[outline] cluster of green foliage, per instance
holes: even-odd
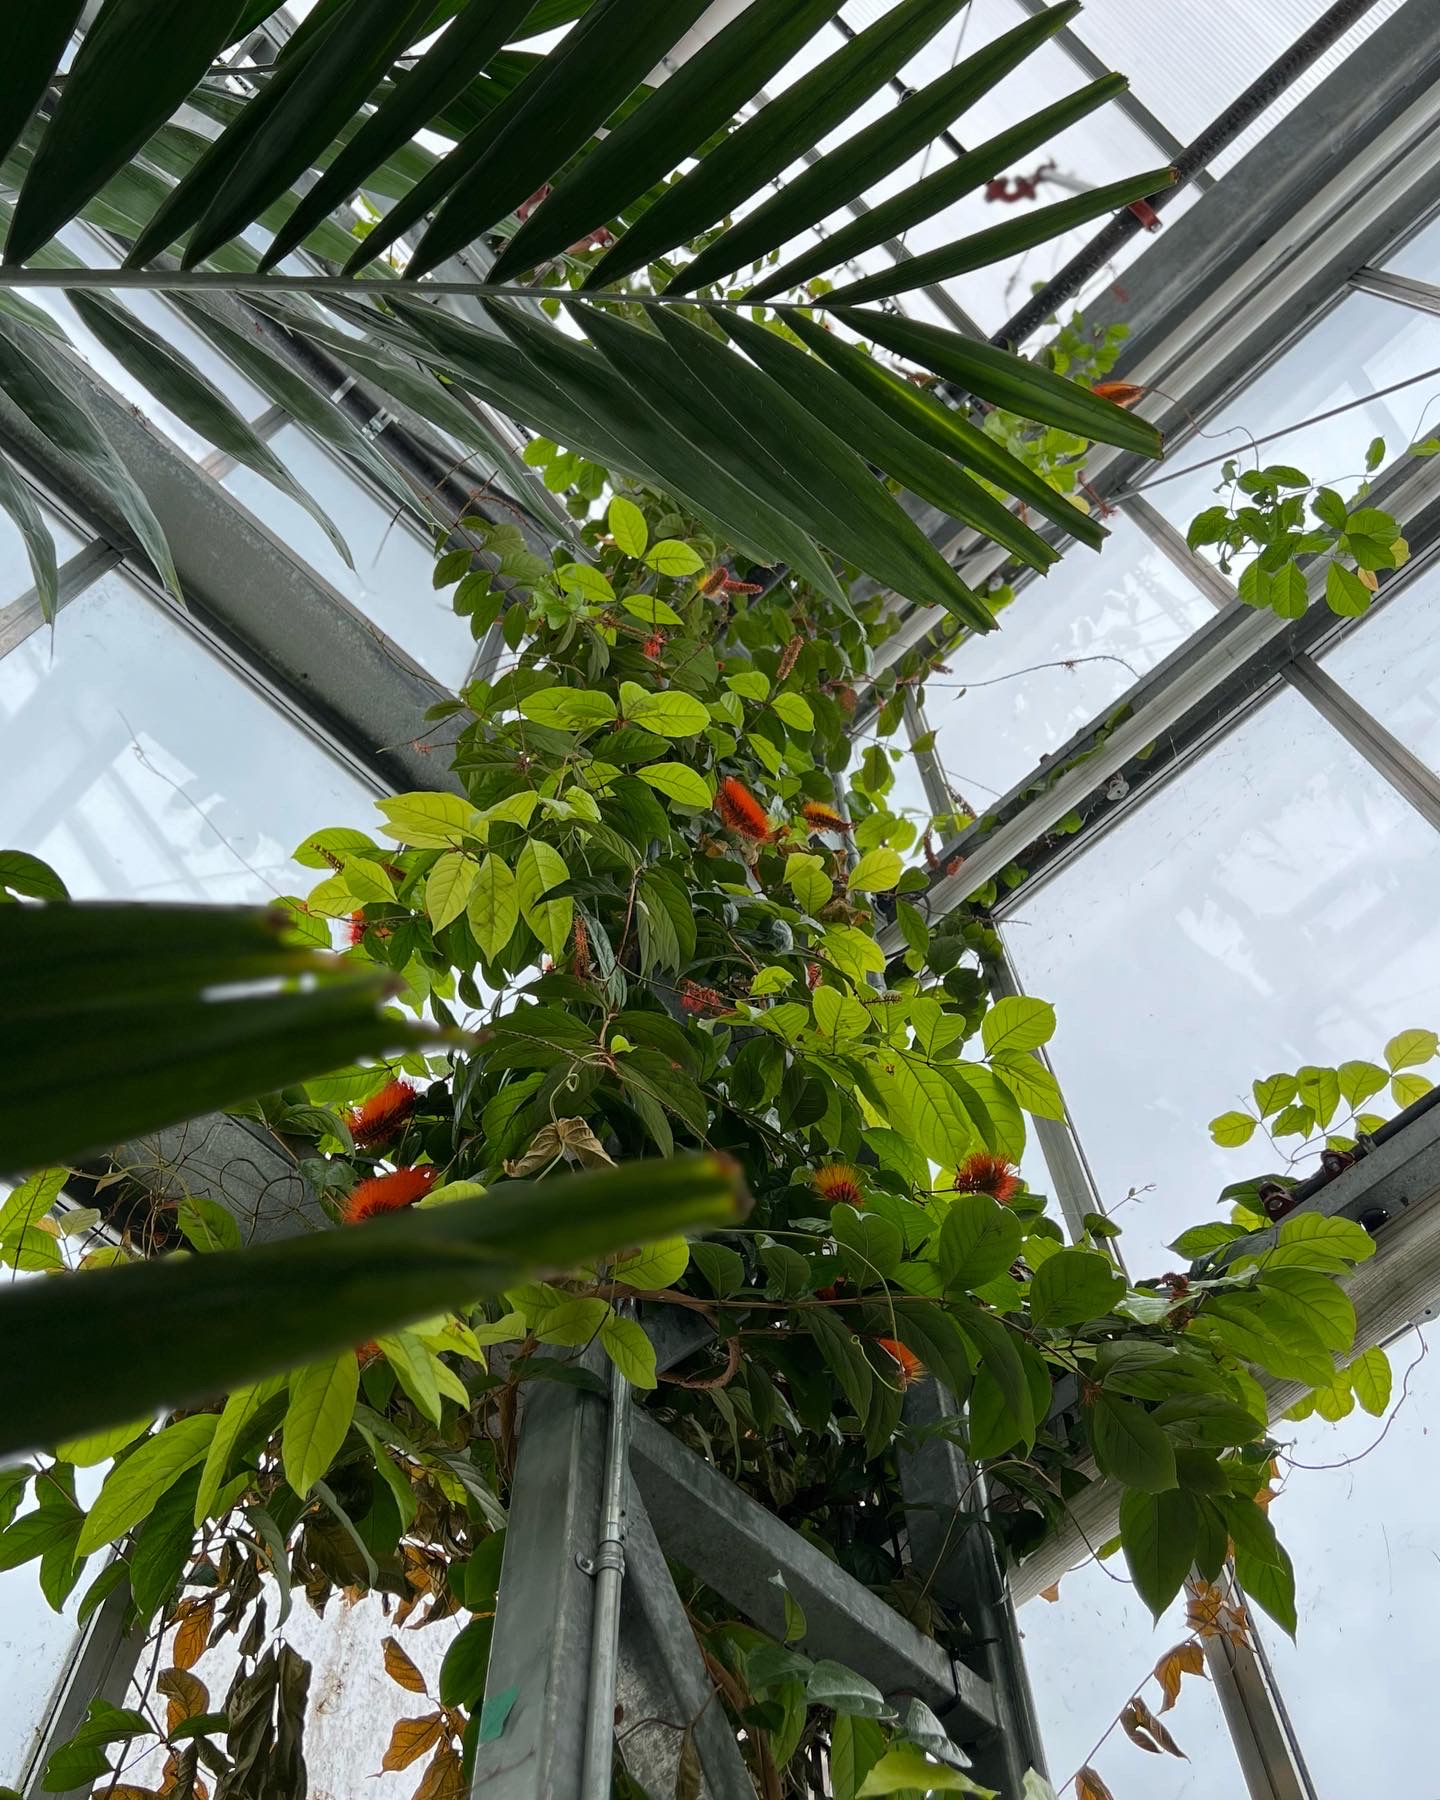
[[[705,1147],[739,1160],[756,1204],[746,1227],[690,1244],[677,1237],[396,1330],[155,1428],[149,1417],[65,1444],[5,1478],[8,1513],[0,1563],[39,1558],[47,1595],[61,1604],[95,1551],[119,1546],[82,1605],[128,1580],[136,1620],[190,1628],[185,1644],[240,1629],[266,1691],[264,1595],[296,1585],[319,1607],[335,1590],[433,1596],[429,1616],[475,1615],[446,1653],[430,1768],[464,1768],[478,1727],[519,1392],[598,1343],[679,1434],[943,1642],[964,1648],[964,1622],[945,1617],[895,1550],[906,1383],[925,1370],[966,1410],[944,1426],[1008,1493],[1001,1530],[1018,1556],[1058,1525],[1086,1461],[1125,1489],[1121,1546],[1140,1593],[1159,1612],[1195,1563],[1213,1577],[1232,1543],[1249,1593],[1293,1630],[1293,1575],[1261,1505],[1272,1462],[1261,1376],[1330,1379],[1354,1327],[1338,1279],[1371,1242],[1347,1222],[1307,1218],[1233,1240],[1226,1263],[1194,1281],[1129,1279],[1113,1255],[1114,1226],[1099,1217],[1074,1245],[1015,1177],[1030,1114],[1059,1117],[1061,1101],[1039,1053],[1055,1024],[1043,1000],[990,996],[991,933],[979,916],[927,918],[925,871],[905,865],[917,824],[889,809],[895,764],[882,744],[852,762],[846,717],[884,622],[880,599],[833,601],[796,580],[737,580],[724,547],[659,493],[631,488],[583,528],[591,560],[542,563],[492,528],[507,590],[464,558],[438,567],[479,630],[502,605],[514,666],[434,710],[463,790],[402,794],[379,802],[380,830],[320,829],[298,851],[324,879],[286,902],[297,943],[349,936],[346,960],[391,972],[402,1010],[470,1038],[462,1052],[351,1067],[258,1104],[338,1221],[357,1183],[393,1168],[434,1167],[425,1210],[501,1194],[514,1181]],[[799,1782],[813,1745],[854,1740],[849,1795],[913,1786],[924,1733],[857,1677],[838,1695],[794,1648],[769,1644],[701,1589],[692,1608],[751,1756]],[[705,1308],[718,1335],[686,1385],[659,1392],[651,1340],[617,1300]],[[413,1077],[414,1102],[391,1141],[357,1147],[345,1114],[400,1073]],[[140,1736],[101,1708],[51,1773],[56,1789],[98,1776],[107,1744]],[[238,1688],[219,1717],[176,1718],[170,1747],[224,1771]],[[218,1200],[192,1198],[173,1221],[201,1258],[240,1237]],[[110,1464],[90,1508],[75,1500],[74,1470]],[[907,948],[888,961],[876,934],[894,918]],[[98,1254],[108,1262],[139,1253],[136,1238]]]

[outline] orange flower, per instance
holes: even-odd
[[[762,805],[736,777],[727,777],[721,783],[717,794],[715,809],[728,828],[758,843],[767,842],[773,834],[768,815]]]
[[[904,1344],[888,1338],[878,1338],[874,1341],[898,1364],[900,1387],[906,1388],[924,1373],[924,1367],[919,1357]]]
[[[419,1097],[417,1090],[401,1080],[392,1080],[376,1093],[347,1114],[346,1122],[356,1146],[369,1148],[384,1144],[397,1135],[416,1107]]]
[[[1148,391],[1142,386],[1122,381],[1101,381],[1092,384],[1092,392],[1099,397],[1106,399],[1123,408],[1130,407]]]
[[[345,1204],[344,1224],[354,1225],[375,1216],[405,1209],[421,1199],[434,1185],[439,1171],[432,1165],[404,1168],[360,1182],[352,1191]]]
[[[986,1152],[976,1152],[967,1158],[957,1169],[954,1187],[956,1192],[986,1194],[1003,1203],[1009,1201],[1020,1189],[1021,1184],[1019,1174],[1006,1159]]]
[[[657,661],[662,656],[664,647],[667,640],[664,632],[657,629],[646,638],[642,646],[642,653],[648,660]]]
[[[849,834],[853,828],[852,824],[831,808],[817,802],[807,802],[801,807],[802,815],[812,832],[839,834]]]
[[[366,928],[366,922],[363,910],[356,910],[351,913],[346,923],[346,936],[348,945],[352,947],[358,946],[363,939]]]
[[[812,1172],[811,1183],[817,1193],[830,1204],[846,1204],[863,1209],[865,1199],[856,1170],[850,1165],[838,1162],[824,1165]]]

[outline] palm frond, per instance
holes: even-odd
[[[976,400],[1151,456],[1161,449],[1153,426],[1021,357],[868,305],[985,265],[1154,192],[1170,178],[1161,170],[1074,196],[816,295],[803,286],[929,220],[1119,92],[1122,78],[1108,75],[1021,121],[871,209],[862,198],[1015,71],[1078,10],[1064,0],[995,39],[863,129],[820,152],[957,14],[966,0],[901,0],[770,99],[765,85],[827,30],[840,0],[803,0],[779,10],[755,0],[652,89],[646,83],[705,14],[705,0],[321,0],[270,66],[224,81],[211,65],[275,12],[268,0],[104,0],[65,75],[59,69],[78,7],[29,8],[0,83],[0,182],[17,194],[1,272],[51,265],[57,232],[77,218],[112,232],[158,288],[178,281],[173,264],[231,275],[233,290],[504,467],[507,455],[456,401],[453,385],[605,465],[671,490],[746,556],[787,565],[836,594],[835,559],[980,631],[993,623],[987,608],[920,534],[882,474],[1039,569],[1055,554],[996,491],[1088,545],[1105,533],[966,416],[887,371],[884,352],[919,363]],[[107,472],[142,547],[171,580],[164,538],[95,426],[44,327],[11,305],[0,316],[0,375],[7,393],[63,451]],[[124,365],[195,429],[307,505],[286,471],[194,370],[115,302],[91,296],[82,315]],[[242,332],[209,295],[179,296],[190,321],[315,433],[372,469],[383,459],[274,352]],[[455,319],[426,298],[426,276],[463,251],[497,291],[529,271],[537,299],[555,282],[587,342],[500,297],[487,301],[488,329]],[[267,271],[299,249],[350,278],[352,290],[295,303],[267,291]],[[43,594],[49,570],[14,482],[0,481],[0,503],[21,525]],[[378,224],[351,233],[333,216],[350,198],[374,196]],[[541,31],[577,21],[545,55],[522,47]],[[763,303],[779,310],[788,333],[741,315]],[[857,212],[808,246],[802,240],[846,207]],[[600,254],[577,259],[574,248],[599,234]],[[774,192],[771,186],[799,161],[810,165]]]

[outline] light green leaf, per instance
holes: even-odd
[[[1372,1346],[1353,1359],[1344,1372],[1349,1378],[1355,1395],[1365,1412],[1376,1417],[1383,1416],[1390,1399],[1392,1384],[1392,1371],[1386,1352],[1377,1346]]]
[[[788,728],[803,733],[813,732],[814,727],[813,711],[807,702],[797,694],[789,692],[776,693],[771,703],[772,709]]]
[[[1237,1147],[1246,1143],[1255,1131],[1257,1123],[1251,1115],[1232,1110],[1217,1117],[1210,1122],[1209,1129],[1213,1142],[1224,1147]]]
[[[1252,1089],[1257,1107],[1262,1117],[1268,1117],[1296,1100],[1298,1089],[1294,1076],[1283,1073],[1279,1073],[1253,1082]]]
[[[994,1075],[1026,1111],[1035,1116],[1063,1121],[1065,1114],[1064,1103],[1056,1078],[1032,1053],[1021,1053],[997,1053],[992,1056],[991,1068]]]
[[[681,617],[671,606],[656,596],[644,593],[636,593],[625,597],[622,602],[624,610],[648,625],[655,626],[677,627],[683,624]]]
[[[523,717],[536,724],[560,730],[584,730],[613,721],[617,715],[616,705],[607,693],[594,689],[558,686],[536,690],[518,703]]]
[[[770,691],[770,682],[764,674],[755,670],[744,670],[733,675],[726,675],[726,687],[742,699],[754,702],[762,702],[767,699]]]
[[[890,1080],[916,1146],[931,1160],[951,1169],[957,1166],[975,1145],[975,1131],[957,1092],[940,1071],[917,1058],[903,1054],[895,1058]]]
[[[461,852],[453,851],[440,856],[430,871],[425,884],[425,907],[432,926],[437,931],[442,930],[465,912],[476,881],[477,865],[473,858]]]
[[[677,690],[650,692],[628,682],[621,685],[621,704],[627,721],[663,736],[677,738],[697,735],[710,724],[710,715],[704,704],[693,696]]]
[[[488,823],[512,823],[524,828],[529,826],[539,802],[539,795],[533,791],[523,790],[508,796],[484,810],[482,817]]]
[[[236,1389],[228,1396],[218,1421],[216,1431],[206,1450],[205,1463],[196,1497],[193,1519],[197,1528],[211,1515],[228,1474],[235,1447],[254,1416],[265,1403],[285,1388],[286,1378],[281,1374]]]
[[[711,804],[713,796],[709,785],[699,772],[684,764],[676,762],[660,762],[637,770],[639,778],[677,804],[696,809],[708,808]]]
[[[1399,1032],[1385,1046],[1386,1063],[1392,1072],[1432,1060],[1440,1049],[1440,1039],[1434,1031],[1416,1028]]]
[[[441,1365],[421,1339],[411,1331],[402,1330],[390,1334],[378,1335],[375,1341],[393,1371],[400,1386],[431,1424],[439,1426],[443,1414],[438,1374]]]
[[[799,904],[807,913],[816,917],[833,896],[834,884],[825,872],[822,858],[808,853],[796,853],[785,860],[785,881],[794,893]]]
[[[1348,1061],[1339,1065],[1337,1072],[1341,1097],[1354,1109],[1386,1087],[1388,1078],[1385,1070],[1368,1061]]]
[[[1005,996],[995,1003],[982,1020],[981,1029],[982,1043],[987,1054],[1033,1050],[1047,1042],[1054,1032],[1056,1021],[1054,1009],[1049,1003],[1026,996]]]
[[[1296,1071],[1299,1101],[1311,1109],[1320,1125],[1328,1125],[1339,1103],[1340,1094],[1337,1070],[1307,1064]]]
[[[304,1499],[330,1466],[348,1433],[358,1392],[358,1360],[353,1351],[343,1351],[330,1361],[311,1364],[289,1375],[289,1399],[282,1427],[282,1456],[287,1482]]]
[[[376,803],[386,820],[385,834],[405,844],[422,848],[451,848],[476,835],[481,816],[476,808],[458,796],[438,791],[421,791],[387,798]]]
[[[857,1800],[869,1800],[873,1797],[901,1793],[951,1792],[993,1798],[994,1791],[980,1786],[962,1771],[928,1760],[922,1751],[910,1745],[900,1745],[888,1750],[871,1768],[856,1792]]]
[[[648,527],[641,509],[623,496],[617,495],[610,502],[607,512],[607,522],[610,533],[618,548],[630,557],[642,557],[649,541]]]
[[[937,1249],[938,1262],[947,1287],[974,1288],[1004,1273],[1019,1256],[1022,1233],[1020,1223],[1008,1209],[988,1196],[975,1194],[959,1194],[946,1211],[940,1230]]]
[[[812,1000],[816,1028],[829,1042],[832,1047],[857,1040],[865,1035],[870,1027],[870,1017],[865,1008],[859,1001],[830,987],[821,987],[815,991]]]
[[[1125,1292],[1126,1282],[1107,1257],[1096,1251],[1066,1248],[1049,1257],[1033,1275],[1030,1293],[1031,1316],[1037,1325],[1050,1326],[1078,1325],[1105,1316]]]
[[[678,578],[698,572],[704,567],[703,561],[690,545],[676,539],[665,539],[657,542],[645,553],[644,560],[648,566],[664,576]]]
[[[683,1237],[671,1237],[643,1247],[614,1263],[611,1273],[614,1280],[640,1290],[652,1291],[672,1287],[683,1275],[690,1261],[690,1246]]]
[[[593,565],[571,562],[560,566],[555,572],[555,577],[562,590],[598,604],[609,604],[615,600],[614,590],[606,575]]]
[[[1411,1072],[1394,1075],[1390,1085],[1392,1098],[1399,1107],[1407,1107],[1431,1091],[1433,1084],[1427,1077]]]
[[[476,872],[474,884],[466,906],[467,919],[484,956],[492,960],[510,940],[520,915],[516,877],[504,860],[493,853],[486,856]]]
[[[516,890],[519,907],[526,922],[549,954],[557,959],[563,954],[573,922],[574,901],[567,896],[551,900],[545,899],[545,895],[570,879],[570,871],[562,856],[550,844],[531,838],[522,848],[516,863]]]
[[[58,1460],[80,1467],[91,1467],[108,1461],[149,1427],[153,1421],[147,1418],[108,1428],[86,1437],[68,1440],[55,1446],[55,1454]]]
[[[649,1338],[637,1321],[612,1313],[604,1321],[600,1329],[600,1342],[606,1353],[622,1374],[634,1387],[653,1390],[657,1384],[655,1349]]]
[[[581,1345],[590,1341],[614,1311],[609,1302],[601,1298],[568,1294],[549,1286],[541,1286],[541,1300],[527,1309],[532,1329],[540,1341],[560,1345]]]
[[[904,867],[898,852],[888,848],[877,848],[861,856],[849,876],[848,885],[851,891],[888,892],[896,886]]]
[[[82,1524],[76,1546],[77,1559],[122,1536],[149,1514],[155,1504],[183,1473],[204,1459],[219,1422],[214,1415],[202,1414],[179,1420],[140,1445],[136,1451],[110,1471],[91,1510]]]
[[[882,973],[885,966],[885,953],[870,933],[855,927],[842,925],[826,928],[821,941],[822,952],[859,986],[866,985],[869,975]],[[792,863],[798,859],[793,857],[787,860]]]

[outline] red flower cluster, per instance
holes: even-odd
[[[716,798],[715,809],[728,828],[758,843],[767,842],[774,833],[767,813],[756,797],[735,777],[727,777],[721,782]]]
[[[349,1112],[345,1122],[357,1147],[373,1148],[388,1142],[399,1133],[414,1111],[419,1099],[419,1093],[407,1083],[393,1079],[371,1097]]]
[[[956,1169],[955,1192],[986,1194],[1003,1203],[1007,1202],[1021,1189],[1020,1175],[1005,1158],[985,1152],[976,1152],[970,1156]]]
[[[346,934],[347,942],[350,947],[358,946],[362,942],[366,928],[366,922],[363,910],[356,910],[351,913],[346,923]]]
[[[699,984],[690,980],[681,981],[679,990],[681,1007],[686,1011],[697,1016],[714,1017],[731,1010],[730,1002],[719,990]]]
[[[439,1172],[432,1164],[398,1169],[390,1173],[372,1177],[357,1184],[349,1196],[344,1209],[344,1224],[354,1225],[376,1216],[405,1209],[424,1197],[434,1185]]]

